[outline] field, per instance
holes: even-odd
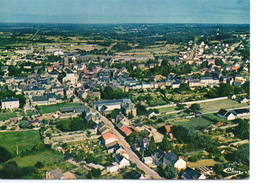
[[[176,106],[169,106],[171,107],[158,108],[160,114],[161,113],[173,111],[176,111],[174,110],[178,107]]]
[[[239,107],[249,106],[249,104],[245,103],[242,104],[238,103],[235,101],[229,99],[225,99],[223,100],[213,101],[209,102],[199,103],[202,109],[201,111],[204,112],[219,111],[221,108],[228,109]]]
[[[65,103],[60,103],[52,105],[46,105],[38,106],[38,111],[41,112],[42,112],[42,114],[55,112],[59,110],[61,108],[68,107],[72,107],[82,105],[78,103],[69,103],[63,102]]]
[[[50,150],[46,150],[39,152],[36,154],[22,157],[18,157],[11,160],[15,160],[19,166],[23,167],[28,166],[32,166],[36,164],[38,160],[39,161],[41,162],[46,166],[50,164],[54,164],[60,160],[62,160],[62,159],[64,155],[58,153],[54,153]]]
[[[204,160],[200,160],[196,162],[187,162],[187,166],[198,168],[198,167],[207,166],[213,166],[217,163],[219,162],[217,162],[212,159],[202,159]]]
[[[17,117],[17,114],[14,112],[8,112],[6,113],[0,113],[0,121],[2,121],[6,120],[10,118]]]
[[[206,119],[202,118],[193,118],[195,117],[188,119],[183,119],[179,121],[179,120],[174,121],[173,124],[178,125],[184,126],[186,128],[190,128],[194,126],[195,127],[199,126],[200,127],[205,127],[205,128],[209,126],[209,125],[213,123],[213,122],[210,121]]]
[[[8,150],[13,154],[16,153],[17,144],[20,152],[25,150],[33,148],[36,145],[41,142],[39,134],[39,131],[35,130],[30,130],[28,131],[23,131],[5,132],[0,132],[0,142],[1,146],[6,148]]]

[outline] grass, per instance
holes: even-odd
[[[59,167],[59,168],[63,173],[74,169],[78,167],[77,166],[72,164],[68,162],[61,162],[59,163],[60,162],[56,163],[50,166],[48,166],[44,168],[45,170],[50,171]]]
[[[217,121],[218,122],[222,121],[220,122],[226,122],[227,120],[220,117],[219,117],[213,113],[207,113],[209,114],[205,114],[203,115],[209,118]]]
[[[49,165],[55,164],[60,160],[62,160],[64,155],[59,153],[53,153],[52,150],[46,150],[39,152],[36,154],[22,157],[18,157],[11,160],[15,160],[19,166],[23,167],[28,166],[34,166],[37,162],[38,161],[42,162],[46,167]],[[64,165],[63,168],[65,168]]]
[[[4,132],[0,132],[0,145],[8,150],[13,154],[16,153],[17,144],[20,152],[29,149],[31,149],[36,145],[42,142],[40,139],[39,132],[38,130],[30,130],[28,131],[22,131]]]
[[[213,166],[217,163],[220,163],[216,161],[215,161],[212,159],[202,159],[204,160],[200,160],[196,162],[187,162],[187,166],[198,168],[204,166]]]
[[[68,107],[72,107],[82,105],[78,103],[73,103],[63,102],[65,103],[60,103],[52,105],[46,105],[38,106],[38,111],[41,112],[42,112],[42,114],[55,112],[59,110],[61,108]]]
[[[213,122],[210,121],[206,119],[202,118],[193,118],[195,117],[189,119],[189,120],[187,119],[179,121],[177,121],[177,120],[173,122],[173,124],[178,125],[184,126],[186,128],[190,128],[194,126],[195,127],[205,127],[205,128],[209,126],[209,125],[213,123]]]
[[[158,108],[160,114],[161,113],[173,111],[176,111],[174,110],[178,107],[176,106],[169,106],[171,107]]]
[[[11,118],[17,117],[17,114],[14,112],[3,112],[1,113],[0,114],[0,121],[9,120],[7,119]]]
[[[36,114],[34,111],[27,111],[27,116],[32,116]]]
[[[216,111],[220,110],[221,108],[228,109],[239,107],[250,106],[248,105],[250,104],[246,103],[241,104],[236,102],[236,101],[228,99],[222,99],[224,100],[213,101],[209,102],[199,103],[202,109],[201,111],[203,112],[207,112]]]

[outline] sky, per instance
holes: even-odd
[[[241,24],[250,24],[250,0],[0,0],[0,22],[17,23],[218,23]]]

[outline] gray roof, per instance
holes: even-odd
[[[2,98],[2,102],[7,102],[16,101],[20,101],[16,98],[12,97],[7,97],[3,99]]]
[[[166,166],[167,164],[171,164],[174,165],[177,161],[179,158],[177,155],[171,152],[169,153],[167,153],[164,157],[163,161],[163,165]]]
[[[32,97],[33,101],[48,101],[48,100],[47,96],[36,96]]]
[[[186,179],[197,179],[202,175],[200,173],[188,167],[182,172],[182,177]]]
[[[53,170],[52,169],[51,173],[55,180],[56,179],[61,179],[59,178],[63,177],[63,175],[60,169],[58,168]]]

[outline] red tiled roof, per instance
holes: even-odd
[[[119,129],[127,135],[125,136],[129,136],[132,132],[132,130],[125,126],[123,126]]]
[[[166,128],[167,133],[170,133],[172,125],[165,125],[165,130]]]
[[[118,140],[117,136],[109,132],[107,133],[102,136],[104,139],[105,140],[107,140],[111,138],[114,138]]]

